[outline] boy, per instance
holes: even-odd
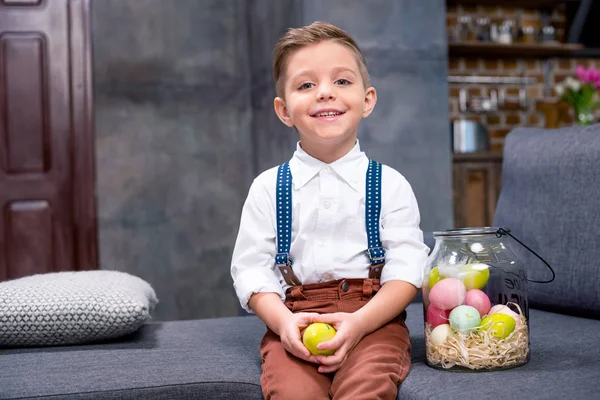
[[[377,100],[376,91],[370,84],[364,56],[352,38],[342,30],[330,24],[316,22],[309,26],[289,30],[276,44],[274,52],[274,72],[277,94],[274,104],[276,114],[285,125],[295,128],[301,138],[290,162],[264,172],[254,180],[243,208],[240,227],[232,259],[231,271],[237,295],[243,308],[256,314],[268,327],[260,348],[262,363],[261,386],[265,399],[396,399],[398,385],[407,377],[410,364],[410,338],[404,320],[406,306],[414,299],[421,284],[423,268],[428,254],[419,225],[420,218],[416,200],[408,182],[395,170],[370,161],[360,150],[357,134],[360,121],[371,113]],[[302,343],[301,332],[313,322],[328,322],[338,331],[334,338],[317,346],[319,350],[336,350],[332,356],[312,355]]]

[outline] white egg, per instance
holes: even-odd
[[[437,327],[433,329],[430,335],[430,340],[431,344],[437,347],[438,346],[442,344],[443,344],[451,330],[451,328],[449,324],[442,324],[437,326]]]

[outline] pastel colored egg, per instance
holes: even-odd
[[[486,315],[490,311],[491,303],[489,297],[482,291],[478,289],[472,289],[467,291],[464,302],[463,301],[464,305],[468,305],[476,308],[481,316]]]
[[[473,264],[467,264],[459,268],[458,277],[464,284],[467,290],[476,289],[482,289],[487,283],[489,279],[490,275],[489,269],[489,265],[481,263],[477,263]]]
[[[451,326],[448,324],[442,324],[433,329],[429,336],[430,342],[433,346],[439,346],[444,343],[446,339],[451,331]]]
[[[430,271],[428,279],[428,286],[430,290],[436,283],[437,283],[441,280],[445,279],[446,277],[440,274],[438,267],[436,266]]]
[[[430,323],[433,329],[442,324],[447,324],[449,318],[450,310],[443,310],[438,308],[431,304],[427,307],[426,317],[426,321]]]
[[[450,310],[462,304],[466,294],[466,289],[464,284],[460,280],[453,278],[448,278],[440,281],[430,290],[429,297],[431,304],[440,309],[445,310]]]
[[[523,323],[521,319],[519,318],[519,314],[514,311],[507,306],[505,305],[500,304],[493,306],[489,311],[488,315],[497,314],[503,314],[511,316],[516,321],[516,325],[517,327],[521,327]]]
[[[514,318],[508,315],[504,314],[490,314],[481,321],[480,327],[490,332],[495,338],[503,339],[509,336],[514,330],[516,326],[516,322]]]
[[[462,305],[453,309],[450,314],[449,319],[451,327],[455,330],[462,333],[468,333],[473,330],[478,328],[481,321],[481,317],[479,313],[476,308],[471,306],[466,305]]]

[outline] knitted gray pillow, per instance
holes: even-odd
[[[36,346],[77,344],[114,338],[134,332],[142,326],[150,317],[150,312],[158,302],[153,288],[144,280],[126,273],[106,270],[91,271],[61,272],[35,275],[0,283],[0,346]]]

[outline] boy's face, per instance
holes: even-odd
[[[350,151],[355,143],[360,120],[370,114],[376,102],[376,93],[374,87],[365,88],[355,54],[345,46],[331,41],[326,41],[299,49],[289,57],[285,73],[284,98],[276,98],[274,104],[276,113],[285,125],[297,128],[303,149],[310,154],[327,162],[335,160]],[[333,153],[337,153],[332,160],[323,160]]]

